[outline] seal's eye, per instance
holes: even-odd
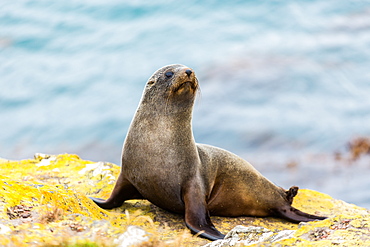
[[[170,78],[175,74],[171,71],[167,72],[166,71],[165,76],[168,78]]]

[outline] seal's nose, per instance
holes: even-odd
[[[184,72],[189,76],[192,74],[192,70],[188,69]]]

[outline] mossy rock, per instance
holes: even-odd
[[[131,200],[125,203],[122,207],[109,211],[98,208],[87,196],[107,198],[112,190],[121,168],[113,164],[104,162],[95,162],[83,160],[76,155],[67,154],[59,155],[45,155],[37,154],[34,159],[15,161],[0,159],[0,246],[116,246],[115,239],[125,232],[128,226],[133,225],[139,226],[148,233],[149,241],[141,245],[146,246],[197,246],[207,244],[209,240],[193,237],[186,228],[181,215],[173,214],[163,210],[144,200]],[[327,195],[315,191],[302,189],[295,198],[293,206],[308,213],[328,216],[328,220],[299,224],[294,224],[278,218],[271,218],[239,217],[235,218],[221,217],[212,217],[212,221],[221,232],[226,233],[238,225],[264,227],[274,232],[285,230],[296,230],[293,237],[273,243],[281,246],[334,245],[360,245],[370,246],[370,237],[369,233],[370,223],[369,210],[334,199]]]

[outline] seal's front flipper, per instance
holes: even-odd
[[[100,207],[102,207],[99,205],[105,205],[103,204],[107,201],[100,198],[90,197],[88,198],[92,200]]]
[[[317,220],[323,220],[327,218],[327,217],[313,215],[311,214],[305,213],[289,205],[286,205],[286,206],[279,208],[276,210],[276,214],[281,217],[286,219],[292,222],[298,223],[301,222],[305,222]]]
[[[200,188],[193,184],[183,190],[183,200],[185,204],[185,221],[186,225],[191,231],[191,232],[195,234],[200,233],[199,236],[213,241],[219,239],[223,239],[225,235],[221,233],[215,228],[210,219],[209,213],[206,207],[205,197],[200,192]]]
[[[116,204],[116,203],[109,200],[110,199],[106,200],[100,198],[90,197],[88,197],[92,200],[101,208],[106,209],[110,209],[121,206],[123,203],[123,202],[120,204]]]
[[[91,199],[100,207],[104,209],[110,209],[118,207],[122,205],[124,201],[131,199],[144,199],[143,197],[133,185],[125,178],[121,175],[120,175],[117,181],[109,199],[105,200],[97,198],[91,197],[89,198]]]

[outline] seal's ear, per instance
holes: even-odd
[[[155,82],[155,81],[156,80],[152,79],[148,81],[147,84],[149,86],[153,85]]]
[[[149,80],[147,84],[150,85],[155,83],[155,81],[156,80],[152,79],[150,80]]]

